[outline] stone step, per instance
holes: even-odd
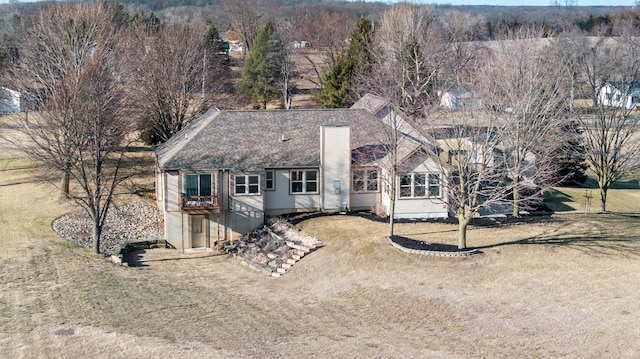
[[[289,258],[288,259],[287,258],[285,262],[287,262],[282,264],[290,264],[292,265],[296,263],[297,262],[293,259]]]
[[[281,268],[286,269],[284,270],[289,269],[290,269],[292,265],[293,264],[287,263],[282,263],[281,266]]]
[[[289,246],[297,250],[303,251],[303,252],[307,253],[311,250],[306,246],[296,244],[292,245],[294,246]]]
[[[284,274],[286,271],[286,269],[284,268],[277,268],[276,271],[276,273]]]
[[[272,277],[279,278],[281,275],[281,273],[277,272],[272,272],[271,275]]]
[[[293,254],[291,255],[291,259],[296,260],[294,261],[298,261],[302,258],[300,256]]]

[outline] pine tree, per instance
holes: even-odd
[[[242,84],[245,90],[252,100],[256,108],[266,108],[267,103],[280,95],[279,86],[282,80],[281,75],[281,69],[283,65],[284,50],[282,42],[271,22],[268,20],[258,33],[254,40],[251,53],[245,64],[242,76]]]
[[[578,185],[584,183],[588,177],[586,173],[588,166],[586,162],[585,146],[581,143],[581,131],[575,121],[563,128],[567,137],[565,144],[560,147],[554,154],[557,162],[557,175],[560,180],[560,185]]]
[[[337,54],[333,65],[324,75],[321,81],[323,92],[313,97],[314,101],[324,108],[341,108],[348,107],[353,104],[353,99],[357,84],[356,77],[359,75],[365,75],[370,72],[372,65],[372,60],[370,50],[373,39],[372,22],[366,18],[362,18],[356,25],[351,37],[349,46],[345,52]]]

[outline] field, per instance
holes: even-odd
[[[285,357],[312,358],[640,358],[640,302],[636,296],[640,291],[640,190],[622,188],[612,190],[610,210],[621,213],[582,215],[581,190],[558,189],[553,205],[562,212],[550,217],[503,225],[490,221],[477,222],[470,230],[468,243],[484,252],[467,260],[448,260],[406,254],[391,247],[385,238],[386,223],[365,217],[347,215],[312,218],[298,224],[303,230],[328,244],[307,256],[282,277],[275,280],[253,271],[226,255],[183,255],[167,249],[147,250],[139,255],[140,267],[119,267],[57,236],[50,227],[54,218],[75,209],[59,201],[54,188],[34,180],[35,167],[0,145],[0,358],[262,358]],[[396,233],[413,239],[455,244],[455,224],[443,222],[399,223]]]

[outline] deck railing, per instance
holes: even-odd
[[[220,210],[219,197],[215,195],[209,196],[189,196],[182,194],[181,197],[181,210],[184,212],[215,212]]]

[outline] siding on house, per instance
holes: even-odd
[[[158,207],[165,212],[165,231],[168,242],[176,248],[213,247],[220,241],[233,240],[238,236],[262,225],[267,218],[281,214],[305,211],[339,211],[345,209],[368,210],[374,208],[390,208],[382,168],[388,159],[381,141],[390,121],[400,120],[401,130],[406,139],[400,153],[415,170],[436,171],[433,163],[421,166],[416,161],[428,161],[428,157],[411,158],[412,154],[428,145],[429,139],[414,130],[409,123],[391,113],[385,103],[378,98],[369,96],[350,109],[320,110],[254,111],[222,111],[214,107],[156,149],[157,165]],[[206,174],[212,175],[212,193],[218,195],[219,207],[196,212],[181,208],[181,194],[185,192],[186,174]],[[396,216],[425,217],[442,216],[441,202],[424,199],[398,200],[400,210]],[[377,190],[369,192],[353,192],[352,187],[352,168],[375,168],[379,170]],[[255,180],[255,176],[260,176],[253,188],[236,193],[236,187]],[[273,173],[273,188],[267,189],[267,173]],[[236,183],[237,176],[245,176],[244,181]],[[294,173],[296,177],[295,191],[292,182]],[[199,228],[202,218],[205,224]],[[420,215],[419,211],[430,212]]]

